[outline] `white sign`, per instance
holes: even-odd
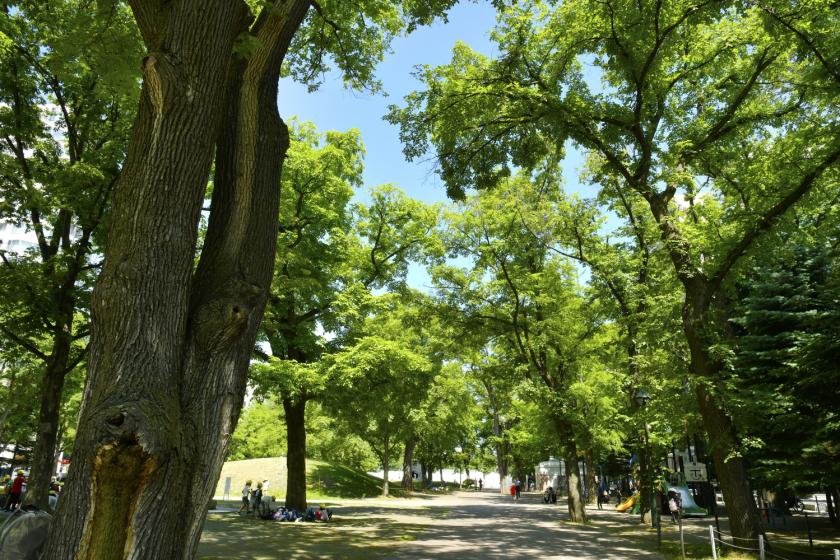
[[[685,466],[685,472],[686,482],[704,482],[708,481],[708,476],[706,466],[704,463],[687,463]]]
[[[226,477],[225,481],[224,490],[224,494],[223,499],[225,500],[229,500],[230,498],[230,493],[232,480],[231,477]]]

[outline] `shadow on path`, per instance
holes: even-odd
[[[601,519],[606,513],[589,510],[589,514],[596,518],[596,524],[580,525],[568,523],[565,504],[545,505],[537,496],[527,496],[518,502],[513,502],[510,497],[485,492],[481,493],[458,493],[448,502],[441,501],[441,506],[433,505],[415,514],[429,516],[424,529],[413,542],[404,544],[386,557],[397,559],[407,558],[462,559],[542,558],[582,560],[612,558],[626,560],[663,558],[654,551],[646,550],[647,544],[615,536],[607,527],[613,519]]]

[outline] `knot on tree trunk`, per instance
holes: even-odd
[[[198,347],[205,352],[218,351],[229,347],[237,342],[245,334],[253,314],[258,307],[264,290],[255,285],[242,281],[235,281],[215,297],[200,305],[194,316],[193,327]]]

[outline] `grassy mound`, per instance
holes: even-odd
[[[314,460],[307,460],[307,496],[308,500],[328,498],[360,498],[376,496],[381,494],[382,479],[371,476],[361,471],[337,464]],[[239,499],[241,490],[246,480],[252,480],[254,485],[260,481],[268,480],[268,490],[263,493],[280,499],[285,497],[287,474],[285,457],[277,457],[225,462],[214,495],[220,497],[224,494],[225,477],[231,477],[230,498],[235,501]],[[397,484],[391,483],[391,494],[398,494],[402,491]]]

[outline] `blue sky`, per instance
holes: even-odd
[[[311,93],[303,86],[288,79],[281,80],[278,98],[280,113],[285,120],[292,117],[312,121],[321,131],[359,128],[366,150],[364,179],[366,188],[392,182],[412,197],[428,203],[446,201],[445,190],[429,161],[406,162],[398,136],[398,128],[382,120],[389,104],[403,105],[403,96],[423,86],[410,75],[417,65],[426,64],[434,66],[449,63],[455,42],[461,40],[485,55],[494,56],[496,51],[488,36],[496,20],[495,10],[488,3],[459,2],[450,12],[447,22],[419,29],[409,36],[397,39],[392,46],[393,50],[379,66],[377,73],[385,93],[373,95],[346,90],[338,73],[327,75],[318,91]],[[569,149],[564,167],[566,190],[590,197],[594,193],[578,184],[577,176],[582,160],[579,152]],[[421,289],[427,282],[428,277],[416,267],[412,267],[408,283]],[[362,200],[368,199],[363,191],[356,196]]]
[[[421,64],[441,65],[450,61],[453,44],[458,40],[463,40],[475,49],[487,54],[492,54],[492,46],[487,35],[495,22],[495,11],[485,3],[460,2],[450,13],[449,22],[419,29],[409,36],[397,39],[392,45],[393,51],[379,66],[378,72],[385,94],[374,95],[345,90],[339,74],[329,74],[318,91],[309,94],[305,87],[288,79],[281,81],[279,92],[279,107],[282,118],[294,116],[301,120],[310,120],[321,130],[336,130],[359,129],[367,151],[365,162],[365,183],[368,187],[392,182],[413,197],[428,202],[445,200],[445,189],[432,171],[430,162],[405,162],[397,128],[382,120],[389,104],[400,104],[405,95],[421,87],[421,83],[411,76],[414,67]]]

